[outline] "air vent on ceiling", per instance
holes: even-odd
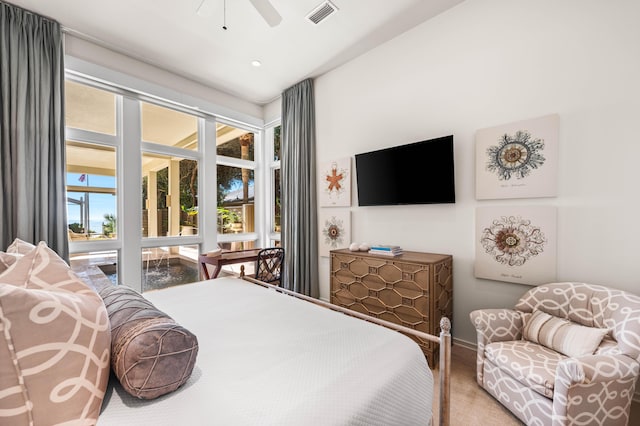
[[[313,9],[306,17],[312,23],[317,25],[336,12],[338,9],[334,4],[329,1],[326,1],[321,4]]]

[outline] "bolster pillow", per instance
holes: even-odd
[[[125,390],[132,395],[141,399],[153,399],[175,390],[187,381],[194,367],[198,350],[198,344],[196,336],[180,325],[137,292],[125,286],[109,286],[100,291],[109,316],[111,328],[111,365],[116,376]]]

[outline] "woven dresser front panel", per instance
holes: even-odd
[[[437,336],[439,332],[439,322],[442,315],[452,317],[452,293],[451,256],[411,252],[398,257],[377,256],[366,253],[355,253],[343,250],[331,251],[331,303],[365,314]],[[434,366],[437,358],[438,344],[413,338],[418,342],[429,361],[429,365]]]

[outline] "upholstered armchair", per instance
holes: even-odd
[[[629,413],[640,364],[640,297],[630,293],[601,286],[578,283],[553,283],[532,288],[519,300],[514,309],[486,309],[471,312],[470,317],[477,331],[477,383],[528,425],[628,425]]]

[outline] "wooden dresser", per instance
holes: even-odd
[[[406,252],[399,256],[393,257],[362,252],[352,252],[346,249],[331,251],[331,303],[378,318],[438,336],[440,331],[439,323],[442,316],[447,316],[451,321],[453,312],[452,297],[452,256],[448,255],[417,252]],[[426,355],[431,368],[437,364],[439,347],[437,343],[415,339]]]

